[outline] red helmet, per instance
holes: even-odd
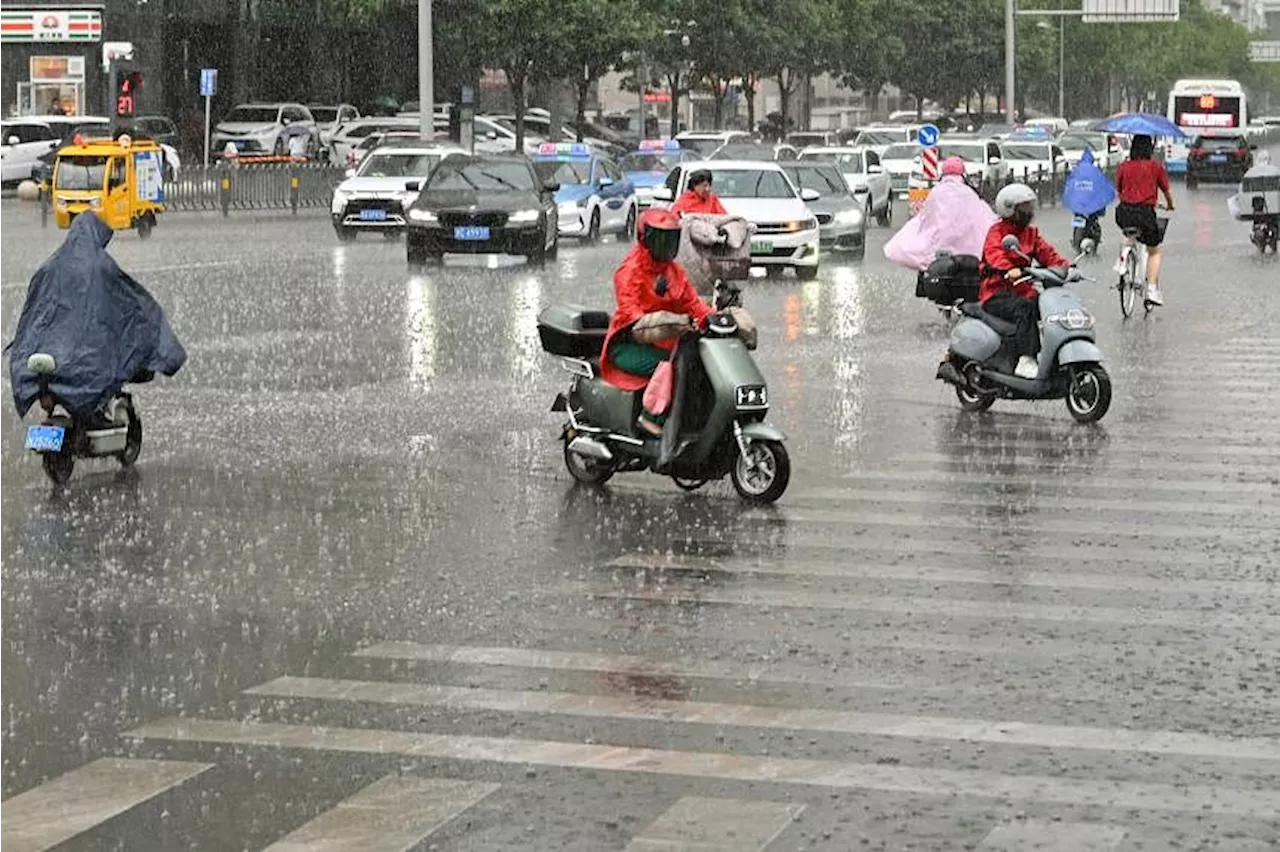
[[[666,209],[653,208],[643,213],[638,219],[636,237],[654,259],[659,262],[668,262],[675,259],[678,252],[681,234],[680,217]]]
[[[957,156],[951,156],[944,160],[942,164],[941,173],[943,176],[954,175],[962,177],[966,175],[966,168],[964,160]]]

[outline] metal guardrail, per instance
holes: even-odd
[[[329,207],[334,189],[344,177],[346,170],[327,165],[290,163],[268,163],[230,166],[222,164],[208,167],[200,166],[182,168],[175,179],[165,183],[165,205],[167,210],[219,210],[226,216],[233,210],[287,209],[295,213],[300,208]]]

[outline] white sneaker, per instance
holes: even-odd
[[[1153,305],[1162,306],[1164,303],[1162,292],[1158,284],[1148,284],[1146,290],[1145,301]]]
[[[1020,378],[1029,380],[1037,378],[1039,369],[1037,360],[1030,356],[1025,355],[1020,357],[1014,371],[1015,376]]]

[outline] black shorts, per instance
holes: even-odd
[[[1116,209],[1115,219],[1117,226],[1123,229],[1134,228],[1139,231],[1138,240],[1143,244],[1149,247],[1159,246],[1162,242],[1168,222],[1167,218],[1158,219],[1154,206],[1121,204]]]

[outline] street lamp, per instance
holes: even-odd
[[[1059,50],[1058,117],[1066,118],[1065,106],[1065,16],[1059,16],[1058,38],[1059,44]],[[1038,28],[1047,31],[1052,31],[1052,25],[1043,20],[1037,23]]]

